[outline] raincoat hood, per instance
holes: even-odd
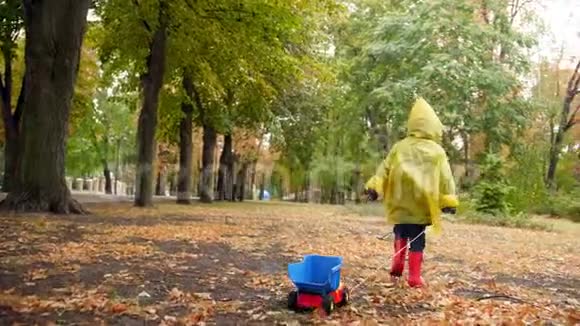
[[[412,136],[418,138],[429,139],[437,142],[441,142],[443,130],[443,125],[432,107],[422,98],[418,98],[414,104],[411,110],[407,124],[407,130],[408,136]]]

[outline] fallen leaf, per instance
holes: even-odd
[[[211,294],[209,293],[194,293],[194,297],[195,296],[202,299],[207,300],[212,300]]]
[[[177,288],[173,288],[170,292],[169,294],[170,298],[170,300],[178,300],[183,297],[184,293],[178,289]]]
[[[568,314],[568,320],[571,325],[578,325],[579,322],[580,324],[580,311],[573,311]]]
[[[13,292],[17,289],[15,288],[11,288],[6,290],[5,289],[4,294],[10,294],[15,293]]]
[[[172,324],[177,322],[177,318],[173,316],[167,315],[165,316],[164,317],[164,321],[169,322],[167,323],[172,323]]]
[[[192,313],[194,314],[190,314],[187,319],[189,323],[191,323],[195,325],[198,325],[205,317],[203,313]]]
[[[114,304],[111,308],[111,311],[114,313],[121,313],[127,310],[127,306],[125,304],[121,303],[116,303],[118,304]]]

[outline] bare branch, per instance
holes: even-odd
[[[568,87],[567,89],[569,94],[574,94],[578,91],[580,83],[580,78],[579,74],[580,70],[580,61],[579,59],[578,63],[575,68],[574,72],[571,77],[568,83]]]
[[[569,120],[564,128],[564,133],[578,123],[578,121],[577,116],[580,111],[580,105],[578,105],[574,111],[569,117]]]
[[[140,17],[140,19],[146,30],[151,33],[153,32],[152,29],[146,20],[142,17]],[[140,6],[138,0],[133,0],[132,3],[136,6],[137,10],[138,12],[140,8]]]
[[[515,0],[510,3],[510,26],[517,14],[519,5],[519,0]]]
[[[515,2],[512,2],[510,20],[510,25],[513,25],[513,23],[515,19],[521,10],[528,4],[532,3],[534,1],[532,0],[524,0],[520,2],[519,0],[515,0]]]

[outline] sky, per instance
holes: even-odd
[[[573,67],[580,57],[580,0],[542,0],[542,5],[537,8],[536,12],[545,23],[548,34],[540,40],[539,49],[539,54],[556,61],[563,45],[563,55],[562,68],[566,68]]]

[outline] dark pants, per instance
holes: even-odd
[[[412,224],[395,224],[394,229],[395,239],[401,239],[403,238],[409,241],[416,239],[410,245],[410,251],[415,252],[423,252],[425,246],[426,240],[425,233],[421,233],[426,230],[426,225]],[[417,238],[415,237],[420,236]]]

